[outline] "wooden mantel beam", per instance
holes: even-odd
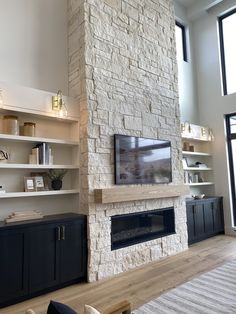
[[[117,187],[111,188],[95,189],[95,203],[112,203],[128,201],[143,200],[150,199],[167,198],[178,197],[182,195],[187,195],[189,192],[189,187],[185,185],[178,185],[171,184],[167,185],[163,185],[143,186],[133,186]]]

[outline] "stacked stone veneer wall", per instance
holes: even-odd
[[[85,99],[81,103],[81,122],[83,129],[81,157],[81,190],[83,201],[80,205],[88,211],[88,279],[92,281],[107,277],[181,251],[187,248],[186,214],[183,198],[178,198],[142,201],[126,202],[105,205],[94,203],[94,188],[114,187],[114,154],[113,135],[117,133],[122,134],[171,140],[172,148],[172,167],[173,183],[178,184],[183,183],[183,174],[181,168],[181,144],[177,84],[177,69],[175,53],[175,41],[174,37],[175,21],[172,0],[69,0],[75,5],[80,4],[83,12],[82,18],[84,37],[79,39],[80,28],[76,29],[71,26],[78,18],[75,13],[70,21],[70,27],[75,32],[76,42],[71,41],[70,50],[77,46],[77,52],[78,58],[84,61],[70,67],[71,73],[81,65],[85,67],[78,70],[86,73],[83,79],[85,91],[79,91],[80,95],[85,95]],[[176,234],[117,250],[111,252],[111,216],[115,215],[175,206]],[[75,80],[79,77],[70,75],[70,85],[79,88],[80,82]]]

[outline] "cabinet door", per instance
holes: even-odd
[[[212,204],[213,210],[214,228],[214,232],[224,232],[224,222],[223,209],[223,205],[222,198],[218,197],[220,198],[215,199]]]
[[[60,255],[60,282],[65,283],[77,279],[85,278],[86,274],[86,227],[85,220],[81,219],[82,220],[76,220],[62,224],[61,227]]]
[[[28,290],[26,283],[26,260],[25,256],[26,248],[25,234],[24,229],[16,229],[14,230],[10,230],[0,231],[0,246],[1,250],[0,263],[0,301],[3,305],[5,301],[6,302],[26,294]]]
[[[212,201],[208,201],[208,200],[203,203],[204,217],[204,224],[205,232],[206,236],[209,235],[213,234],[214,231],[213,216]]]
[[[196,203],[196,205],[194,207],[194,216],[195,230],[195,234],[196,240],[199,239],[204,238],[205,234],[204,221],[204,213],[203,204],[201,203]]]
[[[54,286],[59,283],[59,265],[58,261],[59,251],[59,230],[56,224],[45,224],[30,229],[29,234],[29,285],[30,293],[33,293]]]
[[[194,242],[195,238],[195,232],[194,215],[194,205],[190,204],[186,204],[187,216],[187,222],[188,238],[188,243],[190,244]]]

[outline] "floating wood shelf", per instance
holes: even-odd
[[[187,195],[189,192],[189,188],[185,185],[157,185],[153,186],[123,187],[108,188],[100,189],[95,189],[95,202],[100,203],[111,203],[128,201],[143,200],[148,199],[167,198],[178,197],[182,195]]]

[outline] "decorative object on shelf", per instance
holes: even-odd
[[[0,162],[2,163],[6,163],[10,161],[10,155],[9,148],[8,148],[4,146],[0,146]]]
[[[213,141],[214,139],[214,137],[211,129],[207,127],[193,124],[187,123],[189,122],[183,122],[185,123],[181,123],[181,135],[183,138],[196,139],[207,141]]]
[[[43,177],[41,176],[35,176],[35,183],[36,191],[43,191],[44,189],[44,184]]]
[[[24,191],[27,192],[32,192],[36,191],[35,177],[24,177]]]
[[[205,196],[205,194],[198,194],[196,195],[192,195],[192,198],[197,199],[203,199]]]
[[[31,172],[30,176],[35,178],[36,191],[47,191],[49,190],[48,179],[48,173],[46,172]]]
[[[185,151],[189,151],[190,147],[190,143],[188,142],[184,142],[183,145],[183,150]]]
[[[42,213],[36,210],[31,210],[27,211],[19,212],[14,212],[9,215],[5,220],[6,223],[18,222],[19,221],[30,220],[39,219],[43,218],[43,217]]]
[[[26,136],[30,136],[34,137],[35,136],[36,124],[37,123],[31,122],[24,122],[23,131],[23,135]]]
[[[183,158],[182,160],[183,168],[184,169],[188,168],[188,165],[187,158]]]
[[[190,145],[189,147],[189,151],[192,152],[194,152],[194,145]]]
[[[5,191],[2,185],[0,185],[0,194],[3,193],[5,193]]]
[[[51,186],[53,190],[60,190],[62,187],[62,180],[64,176],[67,172],[67,170],[65,169],[50,169],[48,173],[48,175],[51,180]]]
[[[57,112],[58,116],[61,117],[66,117],[67,115],[67,109],[64,101],[63,100],[62,94],[61,90],[59,90],[56,96],[52,96],[52,110],[56,112]]]
[[[201,162],[196,162],[194,166],[196,167],[203,168],[207,168],[207,165]]]
[[[18,117],[14,115],[7,115],[3,116],[3,132],[4,134],[19,135],[19,126]]]
[[[181,124],[181,132],[182,134],[186,134],[190,135],[192,130],[191,129],[191,124],[187,121],[183,122]]]
[[[214,141],[214,137],[212,129],[210,127],[208,134],[208,140],[210,141]]]

